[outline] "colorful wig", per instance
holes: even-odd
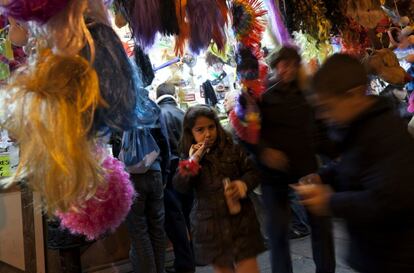
[[[93,38],[95,46],[95,57],[92,65],[96,69],[99,79],[100,94],[107,104],[107,107],[99,107],[96,112],[94,123],[91,132],[92,135],[98,132],[106,133],[109,129],[113,131],[126,131],[132,129],[137,123],[135,111],[137,100],[137,86],[142,86],[141,80],[133,75],[138,72],[134,70],[119,38],[112,28],[104,24],[91,22],[93,23],[88,24],[88,28]],[[87,58],[90,58],[90,49],[85,47],[81,54]]]
[[[224,13],[223,9],[225,5],[217,5],[217,0],[188,0],[187,11],[188,20],[190,27],[190,31],[189,44],[190,50],[196,54],[198,54],[203,50],[209,47],[211,41],[214,41],[219,50],[223,50],[226,42],[225,25],[227,21],[227,14],[224,18],[223,13]]]
[[[160,4],[160,0],[134,0],[132,4],[127,11],[129,14],[128,19],[134,37],[141,46],[145,48],[152,46],[155,40],[156,35],[162,28],[162,24]]]
[[[48,47],[52,48],[56,54],[69,55],[77,55],[86,44],[89,44],[91,52],[91,56],[94,56],[94,50],[93,41],[85,23],[84,16],[88,4],[86,0],[72,0],[59,14],[59,15],[51,17],[47,24],[36,29],[37,36],[44,37],[48,40]]]
[[[46,23],[47,21],[60,12],[67,6],[70,0],[12,0],[7,4],[1,5],[1,8],[7,16],[9,16],[21,21],[35,21],[42,24]]]
[[[188,20],[186,19],[187,11],[186,13],[187,4],[187,0],[175,0],[176,16],[178,23],[179,30],[179,34],[176,38],[175,45],[175,51],[176,55],[182,56],[184,55],[184,51],[186,44],[190,32]]]
[[[15,177],[10,182],[14,182],[21,177],[27,177],[29,185],[43,197],[46,208],[50,213],[56,210],[65,211],[81,200],[86,200],[93,196],[97,187],[103,180],[103,175],[99,162],[94,154],[95,146],[87,137],[93,121],[94,112],[100,101],[98,79],[95,71],[86,60],[80,57],[69,57],[54,55],[48,52],[40,52],[35,67],[30,67],[23,73],[16,75],[8,89],[11,97],[3,107],[8,107],[9,112],[3,125],[18,142],[20,149],[20,160]]]

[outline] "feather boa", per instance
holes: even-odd
[[[129,175],[124,169],[123,163],[109,155],[104,161],[102,165],[105,172],[105,184],[99,187],[95,195],[86,201],[77,205],[67,212],[55,212],[61,221],[61,226],[68,229],[71,233],[76,234],[85,235],[88,240],[98,239],[108,231],[114,232],[124,220],[129,212],[136,194],[133,185],[129,179]]]
[[[264,9],[263,4],[260,0],[235,0],[232,5],[233,27],[237,40],[244,44],[245,46],[250,47],[258,45],[262,39],[262,35],[266,27],[266,22],[262,17],[266,15],[267,11]]]

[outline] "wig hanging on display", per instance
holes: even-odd
[[[177,17],[176,18],[176,13],[175,0],[163,0],[160,2],[161,16],[161,22],[162,24],[161,33],[166,36],[173,35],[179,35],[179,27]]]
[[[263,33],[266,28],[266,21],[262,18],[268,13],[265,9],[261,0],[235,0],[232,5],[233,27],[237,40],[244,44],[245,46],[250,47],[257,46],[260,42],[262,38]]]
[[[107,133],[109,129],[113,131],[125,131],[129,130],[135,126],[137,121],[135,110],[137,98],[137,86],[142,86],[141,81],[137,82],[133,77],[134,71],[118,36],[111,27],[101,23],[89,22],[88,28],[93,38],[95,46],[95,56],[93,66],[96,70],[99,78],[99,84],[101,96],[108,104],[104,107],[99,107],[96,111],[94,123],[91,132],[92,135],[98,132],[103,133]],[[89,59],[91,58],[90,53],[90,49],[87,47],[82,51],[82,55]]]
[[[97,188],[103,181],[102,171],[99,161],[94,154],[95,146],[87,137],[93,122],[95,109],[101,101],[99,93],[98,78],[96,72],[84,58],[77,56],[69,57],[54,55],[49,51],[40,52],[36,63],[22,73],[15,76],[4,92],[3,109],[7,109],[5,114],[2,118],[2,125],[16,140],[20,148],[20,161],[15,176],[8,182],[17,182],[23,177],[28,177],[28,184],[43,197],[46,209],[50,212],[57,210],[66,211],[81,200],[86,200],[93,196]]]
[[[186,10],[190,27],[189,46],[190,49],[193,53],[198,54],[203,50],[209,47],[212,40],[217,46],[219,50],[223,50],[225,46],[226,41],[225,26],[227,21],[227,17],[223,17],[222,5],[218,6],[216,0],[188,0],[187,8]]]
[[[190,27],[187,18],[187,0],[175,0],[176,16],[179,28],[179,34],[176,38],[175,43],[175,54],[179,56],[183,56],[186,43],[190,33]]]
[[[91,44],[91,49],[93,49],[92,40],[86,26],[83,16],[87,6],[87,0],[73,0],[69,1],[65,0],[60,1],[56,0],[13,0],[10,4],[3,7],[5,13],[14,18],[24,21],[34,21],[31,25],[31,32],[35,35],[37,40],[46,40],[46,47],[52,48],[55,53],[66,55],[76,55],[87,43]]]
[[[134,48],[134,58],[138,71],[141,76],[142,82],[142,86],[145,87],[151,85],[155,77],[155,76],[151,61],[149,57],[142,49],[142,48],[136,45]]]
[[[130,9],[125,11],[129,14],[126,19],[127,19],[129,24],[132,31],[133,36],[138,43],[144,48],[148,48],[152,46],[155,40],[156,34],[162,30],[162,24],[160,0],[133,0],[131,4],[126,8]]]
[[[3,11],[6,16],[12,17],[20,21],[35,21],[42,24],[46,23],[47,21],[60,12],[67,6],[70,0],[11,0],[2,2],[9,2],[6,4],[2,4],[0,11]]]

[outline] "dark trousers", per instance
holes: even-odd
[[[290,182],[282,176],[276,176],[267,177],[265,183],[262,184],[263,200],[266,208],[267,218],[267,231],[269,239],[269,243],[271,248],[271,257],[272,273],[292,273],[292,263],[290,255],[290,249],[288,237],[291,211],[290,207],[289,188],[288,183]],[[330,273],[335,272],[335,255],[332,231],[332,224],[330,218],[320,217],[316,217],[309,215],[309,218],[312,231],[312,243],[313,257],[316,267],[316,273]]]
[[[127,217],[126,222],[131,242],[130,255],[130,259],[133,266],[134,273],[165,273],[164,269],[166,242],[166,238],[164,228],[164,213],[163,186],[161,173],[157,171],[149,171],[144,174],[131,174],[131,178],[133,182],[138,195]]]
[[[174,263],[174,267],[177,272],[195,272],[195,265],[193,253],[185,218],[181,209],[181,206],[174,193],[171,189],[166,188],[164,191],[165,217],[165,228],[167,236],[170,240],[173,246],[175,259]]]
[[[172,181],[179,164],[179,159],[173,159],[170,164],[171,164],[170,168],[171,172],[168,179],[166,188],[170,190],[170,191],[178,202],[180,206],[180,208],[184,216],[188,231],[189,230],[191,230],[190,215],[190,213],[192,209],[194,200],[194,196],[193,192],[185,193],[181,193],[175,190],[172,184]]]

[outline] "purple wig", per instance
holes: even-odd
[[[142,47],[147,48],[153,45],[157,33],[161,30],[162,26],[161,13],[160,0],[135,0],[133,5],[128,6],[133,9],[126,12],[129,13],[130,23],[134,37],[139,43]]]
[[[1,10],[7,15],[21,21],[35,21],[44,24],[51,18],[55,15],[63,10],[68,4],[71,0],[13,0],[9,3],[1,6]]]
[[[224,29],[226,22],[226,17],[225,19],[215,1],[199,0],[188,0],[187,11],[190,27],[190,39],[189,43],[190,49],[193,53],[198,54],[204,49],[208,48],[212,40],[216,43],[219,50],[224,48],[226,40]]]

